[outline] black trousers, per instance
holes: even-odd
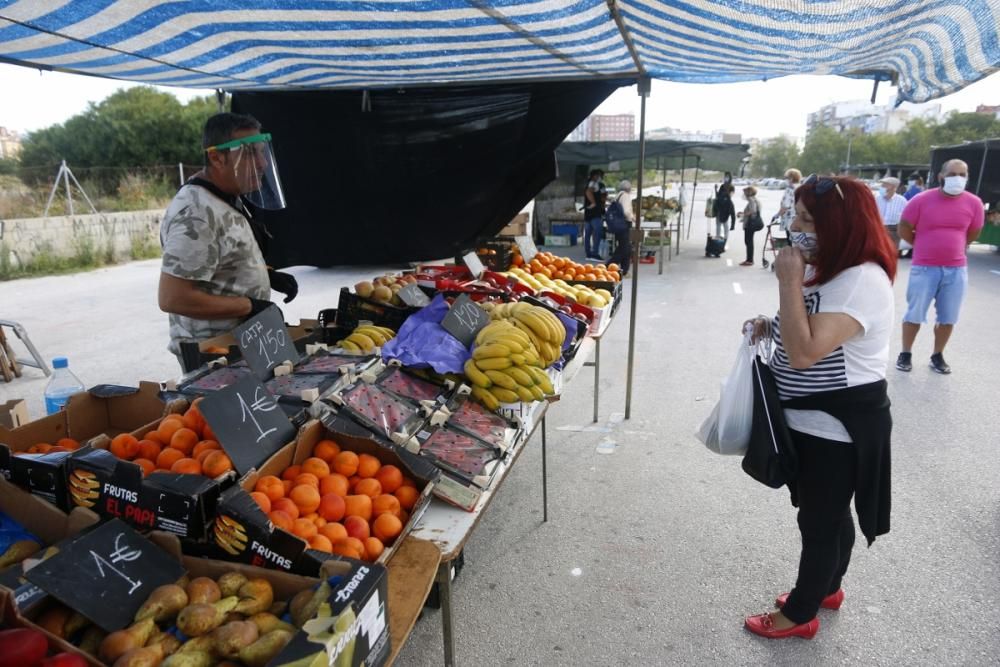
[[[747,223],[744,221],[744,237],[746,248],[746,261],[752,263],[754,260],[754,232],[747,228]]]
[[[781,612],[796,624],[806,623],[816,616],[823,598],[837,591],[848,568],[855,539],[854,521],[851,512],[851,499],[854,494],[856,462],[855,444],[832,441],[798,432],[791,432],[799,457],[798,490],[799,511],[798,516],[802,545],[797,582]]]
[[[613,232],[616,245],[614,252],[610,258],[609,263],[618,263],[623,273],[629,270],[632,251],[629,241],[629,228],[624,229],[626,230]]]

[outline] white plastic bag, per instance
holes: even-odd
[[[713,452],[725,455],[742,455],[746,452],[752,427],[753,409],[752,363],[757,347],[750,342],[751,334],[747,332],[741,341],[734,366],[729,375],[721,382],[720,398],[709,417],[703,422],[696,435]]]

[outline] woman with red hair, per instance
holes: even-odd
[[[813,637],[819,628],[818,609],[839,609],[845,597],[840,584],[849,565],[855,534],[850,505],[854,496],[859,526],[869,545],[889,530],[889,487],[891,418],[885,380],[894,313],[892,284],[896,271],[896,252],[883,227],[872,194],[864,184],[851,178],[810,176],[795,193],[795,216],[789,229],[790,247],[782,248],[774,264],[779,286],[779,313],[772,320],[762,317],[751,321],[757,338],[771,336],[775,350],[769,362],[798,458],[798,473],[788,484],[797,513],[802,546],[795,588],[775,599],[776,611],[746,618],[745,627],[766,638]]]

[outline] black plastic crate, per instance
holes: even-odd
[[[373,322],[375,325],[387,327],[397,332],[408,317],[421,309],[416,307],[402,306],[396,306],[360,296],[350,291],[348,287],[342,287],[336,317],[336,325],[345,329],[352,330],[357,326],[359,321],[365,320]]]
[[[510,240],[493,238],[481,241],[474,247],[467,250],[456,258],[456,264],[463,264],[462,255],[475,251],[478,257],[486,269],[493,271],[504,272],[509,270],[512,264],[514,243]]]

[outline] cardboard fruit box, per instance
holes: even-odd
[[[73,507],[67,490],[66,477],[66,464],[74,453],[84,453],[91,448],[86,443],[102,435],[112,437],[121,433],[139,430],[146,424],[151,424],[170,412],[179,410],[186,406],[186,400],[182,399],[166,402],[160,398],[160,385],[143,381],[138,388],[101,385],[71,396],[64,410],[28,423],[16,429],[0,428],[0,472],[7,479],[67,511]],[[53,445],[63,438],[74,439],[81,447],[76,452],[64,451],[53,453],[27,454],[29,450],[40,443]]]
[[[438,473],[434,467],[406,452],[399,452],[389,443],[377,440],[373,434],[351,421],[331,414],[321,422],[313,419],[300,429],[295,441],[278,451],[263,464],[240,480],[239,484],[223,493],[218,505],[217,515],[208,548],[186,544],[186,549],[198,551],[215,558],[237,561],[310,575],[315,574],[320,564],[332,556],[309,548],[305,540],[274,525],[250,495],[261,477],[271,475],[279,478],[288,467],[300,464],[312,455],[316,444],[325,439],[333,439],[342,449],[376,457],[385,465],[394,465],[417,482],[419,495],[401,534],[395,538],[394,545],[401,542],[426,508]],[[394,552],[394,547],[386,547],[376,562],[385,563]]]

